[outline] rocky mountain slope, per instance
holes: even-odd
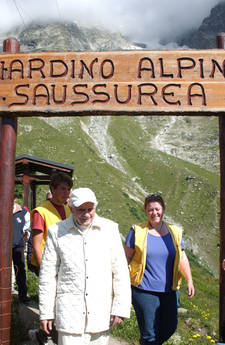
[[[190,33],[181,39],[177,42],[181,45],[185,45],[190,48],[197,49],[205,49],[216,48],[216,36],[221,32],[225,32],[225,2],[223,1],[212,9],[210,15],[204,19],[198,30],[190,32]]]
[[[70,23],[57,23],[45,24],[33,23],[25,29],[17,28],[5,35],[5,37],[9,37],[13,36],[19,40],[21,46],[20,50],[25,52],[30,51],[41,51],[45,50],[62,51],[98,50],[103,51],[103,50],[136,49],[140,47],[129,42],[117,32],[113,33],[108,31],[97,28],[82,27],[74,22]],[[5,38],[1,37],[1,41]]]
[[[16,28],[5,36],[0,38],[0,46],[5,37],[15,36],[19,41],[21,46],[21,51],[41,51],[46,50],[63,51],[70,50],[74,51],[85,50],[122,50],[141,49],[141,47],[133,44],[123,37],[118,33],[114,33],[97,28],[80,27],[77,23],[72,22],[70,23],[57,23],[45,24],[33,23],[25,29]],[[216,118],[204,119],[172,116],[167,118],[164,123],[165,127],[159,129],[151,145],[157,146],[161,151],[179,158],[184,159],[205,168],[210,171],[218,172],[219,167],[218,146],[218,126]],[[210,17],[205,19],[203,23],[198,32],[198,36],[204,31],[201,27],[209,28],[204,22],[208,22],[212,23],[210,27],[217,25],[217,29],[221,29],[224,24],[221,17],[220,26],[218,27],[217,19],[218,13],[225,13],[225,3],[217,6],[212,10]],[[199,134],[203,120],[206,124],[210,132],[207,136]],[[94,130],[90,129],[89,132],[92,132],[98,142],[97,146],[104,146],[97,137]],[[107,119],[101,123],[107,128],[109,119]],[[94,128],[95,117],[91,122]],[[202,144],[199,146],[200,136]],[[142,116],[141,124],[144,118]]]
[[[139,222],[144,218],[142,203],[146,193],[161,191],[167,203],[167,220],[178,224],[183,228],[185,241],[188,247],[198,258],[199,262],[204,263],[216,276],[218,271],[218,245],[219,237],[218,224],[219,170],[218,149],[218,125],[216,116],[208,118],[202,117],[120,117],[116,116],[108,117],[90,117],[44,118],[20,118],[19,123],[18,136],[17,155],[24,153],[51,160],[75,166],[74,186],[87,186],[94,189],[99,199],[99,213],[117,221],[124,236],[128,231],[132,223]],[[21,44],[21,51],[56,50],[94,50],[141,49],[129,42],[118,33],[112,33],[94,28],[81,28],[77,23],[34,24],[22,31],[18,29],[11,33],[7,37],[14,35],[18,38]],[[40,189],[38,193],[39,202],[44,198],[44,190]]]

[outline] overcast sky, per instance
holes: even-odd
[[[209,15],[211,9],[220,2],[224,2],[225,0],[124,0],[26,0],[1,0],[0,15],[0,33],[7,31],[15,24],[25,26],[31,21],[43,20],[48,21],[53,20],[72,20],[85,25],[95,25],[102,26],[114,31],[119,31],[124,35],[129,36],[133,41],[149,43],[150,47],[159,41],[168,39],[172,41],[178,34],[192,28],[197,28],[205,17]]]

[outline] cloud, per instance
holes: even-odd
[[[89,26],[94,25],[101,26],[113,31],[119,31],[124,35],[129,37],[134,41],[149,43],[150,45],[161,40],[172,41],[180,34],[192,28],[197,28],[205,17],[209,15],[211,9],[221,1],[219,0],[159,0],[161,1],[150,0],[83,0],[79,2],[75,0],[40,0],[36,1],[28,0],[1,0],[0,23],[0,33],[6,32],[15,25],[25,26],[34,21],[48,21],[57,20],[66,21],[70,20]]]

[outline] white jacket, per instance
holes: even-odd
[[[130,283],[128,268],[117,224],[110,220],[100,217],[96,213],[91,227],[88,231],[83,233],[76,228],[73,221],[72,215],[67,219],[49,227],[47,239],[41,265],[39,280],[39,298],[40,320],[56,319],[56,330],[75,334],[90,333],[96,333],[109,329],[110,323],[110,315],[115,315],[123,317],[129,317],[131,304]]]

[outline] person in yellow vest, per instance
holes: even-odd
[[[32,240],[32,256],[30,262],[32,269],[38,276],[41,263],[49,226],[50,226],[67,218],[70,216],[70,209],[67,204],[67,201],[70,195],[73,183],[72,178],[68,174],[61,172],[56,172],[51,176],[50,183],[50,189],[52,196],[50,200],[46,200],[41,206],[39,206],[31,211],[31,218]],[[33,341],[37,345],[42,345],[47,344],[47,335],[39,330],[35,329],[29,331],[29,336]]]
[[[125,252],[129,266],[132,292],[132,303],[135,311],[140,332],[140,345],[161,345],[169,339],[176,330],[177,326],[177,301],[176,292],[179,288],[179,282],[182,274],[187,282],[188,298],[194,297],[194,288],[191,271],[188,259],[184,250],[184,246],[181,229],[174,225],[171,225],[163,221],[163,217],[165,210],[165,204],[161,194],[150,194],[145,198],[144,207],[148,220],[140,224],[132,226],[127,236],[125,243]]]

